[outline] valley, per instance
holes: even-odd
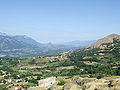
[[[87,47],[86,48],[78,49],[67,50],[57,54],[58,55],[52,55],[40,56],[42,55],[27,57],[1,57],[0,60],[0,88],[3,90],[14,90],[14,88],[19,88],[16,90],[119,90],[120,86],[120,35],[114,34],[112,34],[99,40],[95,42]],[[98,42],[101,41],[103,42]]]
[[[25,35],[8,35],[5,33],[1,33],[0,31],[0,57],[22,57],[37,56],[51,56],[58,55],[58,54],[63,52],[65,51],[79,49],[85,47],[93,42],[94,42],[94,40],[90,41],[74,41],[74,45],[73,42],[69,42],[57,44],[52,44],[51,42],[47,43],[40,43],[30,37],[29,37]]]

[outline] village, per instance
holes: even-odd
[[[22,79],[18,74],[16,77],[16,79],[8,73],[4,71],[0,71],[0,76],[1,76],[0,78],[5,78],[1,80],[0,85],[2,85],[7,84],[8,86],[7,85],[8,90],[82,90],[82,88],[86,88],[86,90],[94,90],[96,88],[105,88],[107,89],[112,88],[109,90],[118,90],[119,87],[120,89],[120,76],[105,77],[100,79],[92,78],[84,78],[76,76],[72,77],[74,78],[62,77],[50,77],[43,79],[37,80],[37,84],[32,86],[30,86],[29,79],[27,80]]]

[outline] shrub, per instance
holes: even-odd
[[[65,81],[61,80],[62,81],[59,81],[57,85],[61,86],[65,84]]]

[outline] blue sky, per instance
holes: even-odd
[[[120,0],[0,0],[0,32],[3,32],[14,35],[16,34],[21,35],[27,35],[35,39],[40,42],[53,42],[55,43],[68,41],[79,40],[83,41],[84,40],[95,40],[112,33],[115,33],[120,34]]]

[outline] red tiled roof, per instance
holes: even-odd
[[[22,86],[17,86],[17,88],[22,88]]]
[[[114,80],[114,78],[107,78],[109,79],[105,79],[108,80]]]

